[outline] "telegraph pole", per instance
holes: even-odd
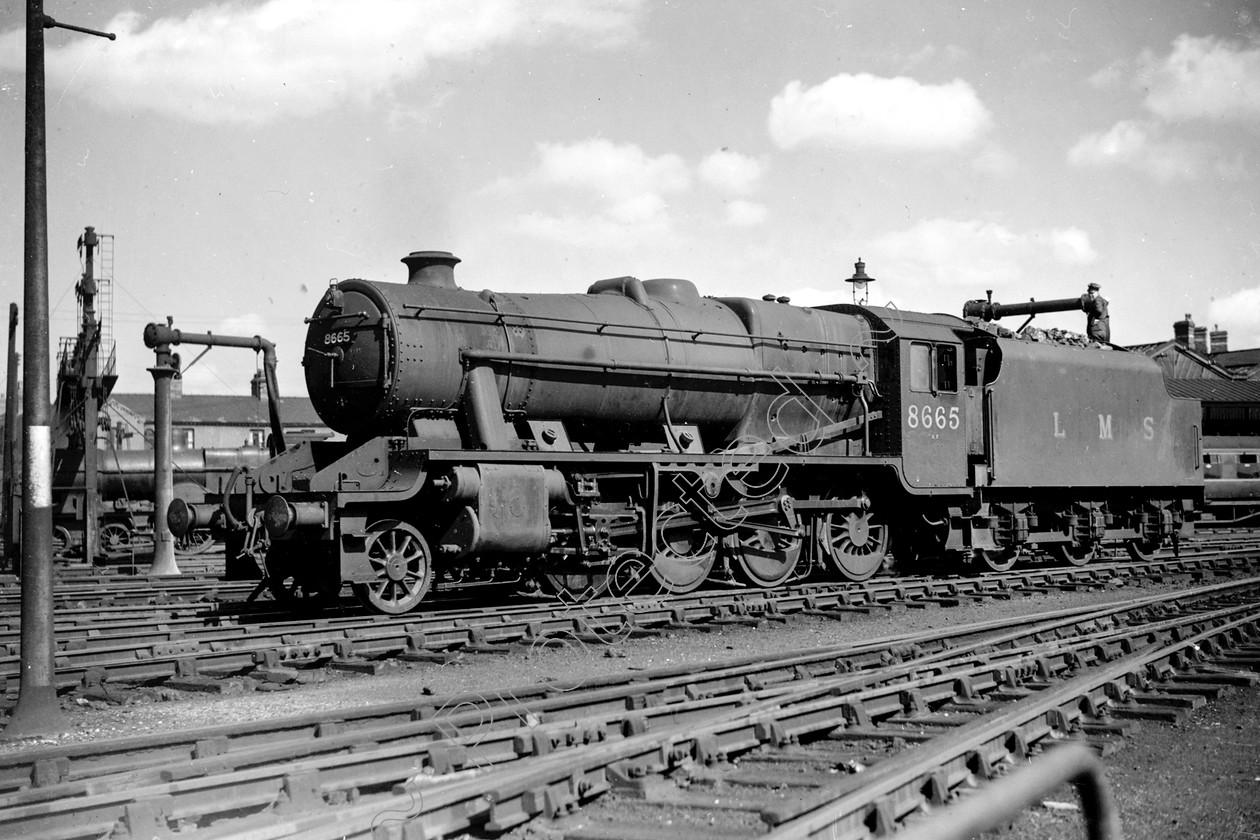
[[[17,704],[2,736],[8,740],[52,733],[64,729],[64,718],[58,705],[54,677],[52,524],[51,497],[52,465],[50,414],[46,138],[45,134],[46,112],[44,60],[44,28],[59,27],[113,39],[114,35],[58,23],[43,12],[43,0],[27,0],[26,35],[26,79],[24,269],[23,460],[20,690]]]
[[[5,429],[3,445],[3,465],[4,473],[1,523],[3,532],[2,540],[6,563],[11,571],[18,573],[20,569],[20,562],[18,557],[19,543],[16,532],[16,517],[14,513],[17,482],[14,459],[17,446],[19,367],[19,355],[16,349],[16,336],[19,319],[18,314],[19,309],[16,303],[11,303],[9,315],[6,400],[5,409]]]

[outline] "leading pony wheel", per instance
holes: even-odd
[[[367,557],[377,578],[371,582],[354,584],[353,590],[360,601],[374,610],[389,614],[401,614],[414,609],[429,591],[432,579],[432,556],[426,540],[412,525],[396,520],[382,520],[369,528],[367,540]]]

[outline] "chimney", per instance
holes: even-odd
[[[1208,345],[1208,328],[1204,326],[1199,326],[1194,328],[1194,334],[1193,349],[1197,352],[1205,355],[1210,352]]]
[[[1218,326],[1214,325],[1210,335],[1211,352],[1214,354],[1227,352],[1228,348],[1228,334],[1226,330],[1221,330]]]
[[[408,268],[408,284],[422,284],[437,287],[453,289],[458,288],[454,280],[453,269],[461,260],[449,252],[441,251],[416,251],[401,260]]]
[[[1185,347],[1190,347],[1191,343],[1191,339],[1194,331],[1194,324],[1189,313],[1186,313],[1184,321],[1174,322],[1174,336],[1176,343]]]
[[[258,400],[262,400],[266,398],[266,383],[264,373],[260,370],[256,371],[251,379],[250,388],[252,397]]]

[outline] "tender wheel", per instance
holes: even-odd
[[[829,513],[816,519],[816,534],[823,555],[830,563],[833,569],[847,579],[855,581],[867,580],[878,571],[886,558],[890,540],[889,529],[870,511],[852,511],[843,513]]]
[[[400,614],[414,609],[429,591],[432,579],[432,555],[426,541],[416,529],[407,523],[396,520],[384,520],[370,527],[367,543],[367,554],[377,578],[372,582],[355,584],[353,590],[363,604],[383,613]]]
[[[1088,543],[1077,546],[1073,546],[1065,543],[1052,545],[1051,551],[1052,555],[1061,562],[1076,566],[1085,565],[1098,556],[1099,548],[1098,543]]]
[[[994,549],[975,549],[973,555],[976,562],[993,571],[1002,572],[1010,570],[1016,563],[1022,554],[1021,549],[1012,547]]]
[[[188,532],[176,541],[175,548],[176,554],[185,556],[202,554],[210,550],[215,543],[209,529],[195,529]]]
[[[799,535],[785,535],[758,527],[726,538],[722,544],[732,562],[732,569],[741,580],[755,587],[774,587],[783,583],[793,575],[801,556],[803,541]]]
[[[675,503],[668,503],[661,511],[657,519],[656,548],[652,558],[651,577],[666,592],[679,594],[693,591],[707,579],[716,558],[717,540],[697,525],[691,516]]]
[[[327,552],[316,545],[281,543],[272,545],[267,552],[264,562],[266,570],[268,590],[279,604],[290,609],[319,609],[337,600],[340,590],[340,580],[333,580],[326,557]]]
[[[1125,545],[1127,551],[1130,557],[1136,561],[1148,561],[1152,559],[1163,543],[1159,539],[1147,540],[1143,540],[1139,539],[1127,541]]]
[[[99,538],[100,550],[104,553],[111,554],[128,553],[131,549],[133,540],[131,531],[127,526],[120,523],[115,522],[106,524],[100,529]]]

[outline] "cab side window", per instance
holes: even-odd
[[[917,392],[958,392],[958,349],[955,345],[912,342],[909,349],[910,389]]]
[[[952,345],[936,345],[936,378],[937,390],[951,392],[956,392],[958,388],[958,377],[957,348]]]
[[[911,343],[910,348],[910,387],[912,391],[928,392],[932,390],[931,383],[931,346],[923,343]]]

